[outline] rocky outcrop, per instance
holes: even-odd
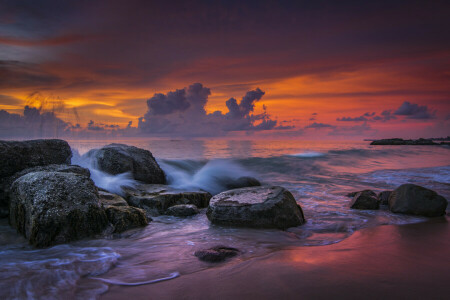
[[[203,191],[188,191],[175,189],[165,185],[156,185],[144,184],[138,186],[133,189],[129,188],[124,188],[125,197],[129,205],[144,209],[148,214],[153,215],[165,214],[166,211],[169,207],[182,204],[192,204],[199,208],[207,207],[211,197],[210,193]]]
[[[10,225],[26,237],[31,245],[38,247],[46,247],[56,244],[65,243],[88,237],[92,237],[103,232],[108,225],[108,218],[99,203],[97,189],[91,179],[83,175],[73,173],[53,172],[46,172],[42,171],[29,173],[14,181],[10,191]]]
[[[426,216],[429,217],[433,217],[445,215],[447,204],[447,200],[443,197],[439,195],[434,191],[414,184],[403,184],[392,192],[389,198],[389,208],[392,212],[397,213]]]
[[[350,208],[354,209],[373,210],[379,209],[379,207],[380,203],[376,194],[376,193],[370,190],[365,190],[357,193],[355,195],[352,200],[350,204]]]
[[[223,192],[213,197],[210,201],[207,212],[207,217],[212,223],[222,225],[268,228],[274,228],[285,229],[303,224],[305,220],[301,207],[297,204],[292,194],[284,188],[276,186],[264,186],[260,187],[255,187],[236,189]]]
[[[244,176],[245,177],[240,177],[236,179],[231,179],[224,183],[225,188],[228,190],[240,188],[257,186],[261,186],[261,184],[257,179],[252,177]]]
[[[8,191],[11,181],[10,177],[20,171],[38,166],[44,166],[52,164],[70,164],[72,153],[70,147],[66,141],[53,139],[54,140],[41,140],[19,141],[0,141],[0,217],[4,217],[8,215]]]
[[[169,207],[166,211],[165,214],[179,217],[185,217],[195,215],[199,213],[199,212],[198,208],[194,205],[190,204],[180,204],[182,205],[177,205]]]
[[[147,218],[144,210],[137,208],[129,206],[105,206],[105,210],[108,220],[114,227],[113,233],[120,233],[130,229],[142,227],[146,226],[151,219],[149,221]]]
[[[239,254],[240,251],[238,249],[224,246],[215,246],[215,247],[208,249],[199,250],[194,253],[194,255],[200,259],[200,260],[208,262],[221,262],[227,259],[228,258],[233,257]]]
[[[388,205],[389,201],[388,202],[389,198],[389,197],[392,192],[393,191],[383,191],[378,194],[378,199],[381,205]]]
[[[90,158],[95,166],[100,170],[113,175],[129,172],[133,175],[134,179],[147,183],[154,184],[166,184],[165,174],[158,164],[150,151],[122,144],[111,144],[99,149],[93,149],[84,155]]]
[[[425,139],[421,138],[416,140],[406,140],[399,138],[393,138],[391,139],[384,139],[376,140],[372,141],[370,145],[440,145],[437,143],[433,142],[433,140],[429,139]]]

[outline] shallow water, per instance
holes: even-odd
[[[236,178],[242,176],[254,176],[264,183],[284,186],[292,192],[304,211],[308,223],[286,231],[233,228],[211,225],[203,213],[187,219],[164,216],[157,217],[146,228],[130,231],[113,238],[81,241],[40,250],[31,249],[4,221],[0,223],[0,298],[52,298],[59,297],[93,298],[108,289],[108,285],[95,277],[124,282],[140,282],[169,276],[172,272],[179,272],[181,276],[215,266],[197,260],[193,255],[195,250],[220,244],[237,248],[244,252],[236,260],[243,260],[293,246],[315,246],[336,243],[351,235],[355,230],[386,224],[403,224],[423,221],[424,218],[393,214],[386,210],[372,211],[351,210],[347,206],[350,199],[344,196],[348,192],[369,188],[378,191],[394,188],[403,183],[415,183],[435,190],[450,200],[450,148],[441,146],[369,146],[367,142],[310,142],[300,141],[156,140],[137,140],[115,141],[133,145],[151,150],[167,174],[170,184],[176,187],[189,188],[200,188],[216,193],[222,191],[225,178]],[[91,168],[90,164],[79,156],[91,149],[107,144],[113,141],[69,141],[74,151],[74,161]],[[120,183],[134,184],[127,175],[111,176],[93,171],[93,180],[100,186],[117,189]]]

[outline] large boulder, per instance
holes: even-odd
[[[285,229],[303,224],[305,220],[301,207],[297,204],[292,194],[284,188],[276,186],[263,186],[261,187],[253,187],[237,189],[223,192],[213,197],[210,201],[207,212],[208,219],[213,223],[223,225],[252,227]]]
[[[376,194],[376,193],[370,190],[366,190],[356,193],[352,200],[350,204],[350,208],[354,209],[373,210],[379,209],[380,203]]]
[[[147,218],[144,211],[141,209],[129,206],[106,206],[105,211],[109,221],[114,227],[114,233],[120,233],[133,228],[143,227],[147,225],[149,220]]]
[[[3,178],[3,180],[0,180],[0,198],[3,199],[4,204],[3,209],[0,209],[0,217],[7,217],[9,214],[9,191],[12,184],[15,180],[27,174],[32,172],[45,171],[49,172],[53,171],[55,172],[72,173],[79,174],[90,178],[90,171],[87,169],[79,166],[73,165],[64,165],[49,164],[51,165],[33,167],[22,170],[9,177]]]
[[[83,175],[73,173],[53,172],[41,172],[29,173],[15,180],[10,191],[10,225],[26,237],[31,245],[38,247],[46,247],[56,244],[65,243],[88,237],[92,237],[103,232],[108,225],[108,220],[104,210],[100,205],[97,190],[92,180]]]
[[[4,189],[8,189],[11,182],[12,181],[8,178],[25,169],[53,164],[70,164],[72,153],[70,147],[66,141],[54,139],[50,139],[48,140],[11,141],[0,141],[0,217],[4,217],[8,215],[8,191]]]
[[[107,173],[115,175],[127,172],[131,172],[134,178],[135,179],[146,183],[157,184],[165,184],[166,182],[165,174],[158,164],[150,151],[122,144],[111,144],[98,149],[94,149],[85,154],[86,156],[90,158],[98,169]]]
[[[389,207],[392,212],[397,213],[426,216],[429,217],[433,217],[445,215],[448,202],[445,198],[441,196],[434,191],[414,184],[403,184],[392,192],[389,198]]]
[[[165,185],[142,184],[134,188],[124,188],[125,197],[129,205],[146,210],[148,214],[153,215],[165,214],[168,208],[176,205],[185,204],[192,204],[199,208],[203,208],[208,206],[210,198],[212,197],[210,193],[199,190],[196,191],[182,190],[175,189]]]

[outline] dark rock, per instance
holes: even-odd
[[[12,141],[0,141],[0,215],[1,211],[6,212],[8,211],[8,193],[5,188],[9,188],[10,180],[8,179],[16,173],[28,168],[53,164],[70,164],[72,153],[70,147],[66,141],[53,139],[47,140]],[[2,216],[6,216],[4,212]]]
[[[194,215],[199,213],[199,212],[198,208],[194,205],[188,204],[180,204],[182,205],[177,205],[169,207],[166,211],[165,214],[179,217],[185,217]]]
[[[10,224],[28,239],[30,244],[37,247],[44,247],[94,236],[103,232],[109,224],[105,213],[99,202],[97,190],[92,180],[83,175],[71,173],[53,172],[31,172],[14,181],[10,191]]]
[[[131,172],[134,178],[135,179],[146,183],[159,184],[166,184],[165,174],[158,164],[150,151],[122,144],[111,144],[99,149],[93,149],[84,155],[93,160],[94,165],[99,169],[107,173],[115,175],[127,172]]]
[[[269,228],[275,228],[284,229],[300,225],[305,222],[304,216],[301,208],[296,202],[291,193],[282,187],[272,186],[263,186],[261,187],[253,187],[237,189],[223,192],[213,197],[210,201],[207,212],[208,219],[213,223],[223,225]]]
[[[244,176],[246,177],[240,177],[236,179],[231,179],[225,183],[225,186],[227,190],[235,189],[240,188],[257,186],[261,186],[261,183],[256,179],[252,177],[248,177]]]
[[[203,191],[189,191],[176,189],[163,185],[156,185],[145,184],[137,186],[133,189],[128,188],[124,188],[124,191],[128,204],[135,207],[143,208],[151,215],[165,214],[166,210],[171,206],[183,204],[192,204],[199,208],[207,207],[210,199],[212,197],[210,193]]]
[[[358,192],[353,198],[350,204],[350,208],[355,209],[374,210],[379,209],[380,202],[379,201],[377,197],[376,193],[370,190],[363,190],[365,191]]]
[[[238,249],[229,247],[221,246],[217,246],[209,249],[200,250],[195,252],[194,255],[200,259],[200,260],[208,262],[221,262],[227,259],[228,258],[233,257],[239,254],[240,251]]]
[[[383,191],[378,194],[378,200],[379,200],[381,205],[388,205],[389,201],[388,202],[389,198],[389,197],[392,192],[393,191]]]
[[[414,184],[403,184],[392,192],[389,198],[389,207],[392,212],[397,213],[426,216],[429,217],[435,217],[445,215],[448,203],[446,199],[438,194],[434,191]]]
[[[372,195],[376,197],[377,196],[376,193],[370,190],[361,190],[363,191],[359,191],[351,192],[345,195],[348,197],[349,197],[353,198],[356,194],[361,193],[365,193],[369,195]]]
[[[0,197],[6,205],[3,215],[1,212],[0,217],[7,217],[9,214],[9,191],[10,187],[15,180],[26,174],[33,172],[46,171],[51,172],[51,171],[67,173],[73,173],[83,175],[89,178],[90,176],[90,170],[74,165],[61,165],[51,164],[51,165],[32,167],[34,168],[28,168],[24,170],[20,171],[9,177],[3,178],[0,182]]]
[[[439,145],[436,143],[432,141],[434,140],[429,139],[425,139],[421,138],[416,140],[404,140],[400,138],[393,138],[391,139],[384,139],[376,140],[372,141],[370,145]]]
[[[120,196],[103,190],[98,191],[100,203],[104,206],[128,206],[128,204],[125,199]]]
[[[127,206],[105,206],[105,210],[107,217],[109,221],[114,227],[114,233],[120,233],[130,229],[147,226],[149,220],[147,218],[144,210],[138,208]]]

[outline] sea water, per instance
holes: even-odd
[[[121,194],[121,185],[133,186],[138,183],[127,173],[114,176],[101,172],[83,154],[90,150],[113,142],[134,145],[151,151],[167,175],[168,183],[173,187],[187,189],[202,189],[215,194],[225,190],[224,184],[227,180],[244,176],[253,176],[264,184],[279,185],[290,190],[303,209],[307,221],[304,225],[284,231],[278,230],[237,228],[212,225],[207,219],[204,212],[190,218],[181,218],[166,216],[155,217],[147,227],[128,231],[123,234],[95,240],[85,240],[38,250],[28,247],[26,240],[9,227],[6,220],[0,220],[0,298],[37,298],[48,299],[68,297],[84,299],[94,298],[108,290],[109,282],[132,284],[167,278],[175,274],[180,276],[216,266],[198,260],[193,254],[196,250],[211,247],[219,244],[240,249],[243,253],[234,260],[244,260],[291,247],[321,246],[339,242],[362,228],[392,224],[405,224],[424,221],[422,217],[394,214],[385,209],[373,211],[353,210],[348,207],[350,198],[344,196],[349,192],[367,189],[376,191],[391,190],[404,183],[413,183],[427,187],[450,199],[450,148],[446,146],[370,146],[368,142],[341,141],[337,142],[276,141],[260,140],[191,140],[129,139],[109,141],[69,141],[74,153],[72,162],[90,168],[93,180],[99,187]]]

